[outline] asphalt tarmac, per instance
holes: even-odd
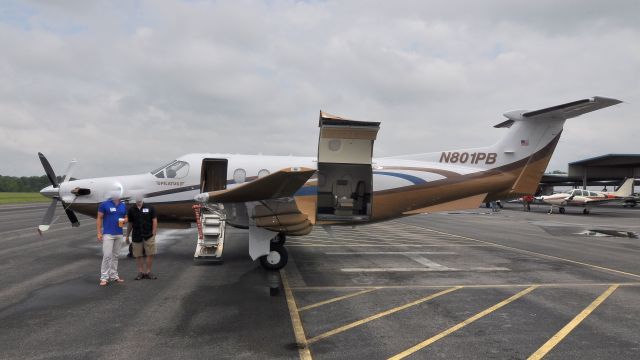
[[[297,358],[297,350],[284,295],[270,297],[269,283],[279,281],[278,273],[266,273],[247,256],[247,235],[239,231],[229,231],[225,248],[226,263],[219,265],[193,263],[196,237],[195,230],[167,230],[159,232],[157,239],[158,253],[154,270],[160,279],[135,281],[135,260],[120,256],[119,273],[127,281],[122,284],[111,284],[104,288],[98,286],[102,250],[95,238],[95,220],[80,216],[80,228],[71,228],[62,210],[56,211],[61,217],[42,238],[34,230],[48,205],[0,206],[0,350],[0,359],[176,359],[216,358],[220,359]]]
[[[63,215],[42,239],[34,230],[47,205],[31,204],[0,206],[0,358],[15,359],[68,358],[182,358],[383,359],[391,358],[442,359],[565,359],[640,358],[640,239],[640,210],[609,206],[592,209],[591,215],[582,215],[580,209],[567,208],[567,214],[546,214],[548,207],[535,207],[524,213],[519,205],[507,204],[507,209],[495,214],[485,209],[443,214],[422,215],[354,228],[333,227],[333,237],[318,227],[309,236],[287,239],[291,263],[280,273],[266,272],[248,258],[246,231],[229,230],[225,247],[225,262],[221,265],[197,264],[192,259],[195,243],[195,230],[167,230],[158,234],[157,280],[134,281],[135,262],[121,257],[120,273],[128,282],[98,288],[100,248],[95,239],[95,221],[81,217],[81,228],[70,229]],[[269,295],[269,286],[277,283],[283,277],[279,296]]]

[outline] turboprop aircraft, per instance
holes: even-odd
[[[551,205],[549,213],[553,213],[554,206],[558,207],[560,213],[565,213],[565,207],[570,206],[583,207],[583,214],[589,214],[591,207],[613,202],[617,202],[622,203],[632,198],[634,178],[627,178],[617,191],[613,192],[600,192],[577,189],[574,189],[568,193],[558,193],[550,195],[535,197],[536,201],[544,204]]]
[[[534,111],[513,111],[503,114],[507,119],[493,127],[507,131],[496,144],[486,147],[378,158],[371,158],[380,123],[350,120],[320,111],[318,150],[317,156],[309,157],[217,154],[187,154],[149,172],[136,175],[70,180],[69,169],[61,184],[43,154],[38,155],[52,185],[40,191],[53,199],[39,229],[44,232],[51,223],[57,202],[61,201],[71,223],[77,226],[78,220],[74,212],[96,217],[98,204],[116,189],[124,199],[137,192],[145,193],[146,202],[155,205],[160,225],[189,227],[194,221],[198,224],[199,236],[196,258],[206,246],[207,234],[220,238],[225,231],[217,226],[222,223],[249,230],[249,254],[253,260],[258,259],[265,268],[278,269],[286,266],[287,252],[283,244],[287,236],[307,235],[315,225],[328,226],[367,224],[422,213],[474,208],[487,201],[516,197],[534,192],[560,138],[565,120],[620,103],[617,99],[594,97]],[[219,256],[223,246],[219,239],[209,243]]]

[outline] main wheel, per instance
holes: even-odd
[[[585,208],[584,210],[583,208],[583,213],[584,215],[588,215],[590,211],[589,210]]]
[[[272,244],[284,245],[286,241],[286,234],[282,233],[278,233],[271,241]]]
[[[560,207],[559,210],[560,213],[563,214],[565,213],[565,208],[564,207]]]
[[[288,253],[285,247],[279,244],[275,243],[271,243],[270,251],[269,254],[260,257],[260,262],[263,267],[268,270],[279,270],[283,268],[287,264],[288,260]]]

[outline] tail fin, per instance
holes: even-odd
[[[511,192],[527,194],[535,191],[552,155],[561,134],[565,120],[587,113],[620,103],[620,100],[601,97],[594,97],[533,111],[513,111],[503,114],[508,119],[493,127],[509,129],[495,145],[487,147],[400,156],[396,158],[411,160],[437,162],[485,170],[512,165],[522,164],[521,172],[516,175],[518,179],[514,182]]]
[[[564,104],[533,111],[513,111],[503,114],[508,119],[493,127],[509,129],[495,145],[487,147],[399,156],[395,157],[402,159],[435,162],[485,170],[500,168],[515,171],[516,178],[509,193],[514,194],[529,194],[535,192],[543,174],[554,151],[566,120],[593,111],[621,103],[620,100],[596,96],[592,98],[579,100]]]
[[[559,140],[565,120],[574,117],[620,103],[619,100],[601,97],[593,97],[593,98],[580,100],[539,110],[524,112],[516,111],[505,114],[508,120],[494,127],[508,127],[521,121],[525,126],[521,132],[520,149],[529,145],[532,137],[537,142],[537,146],[527,155],[525,153],[521,154],[522,158],[528,157],[526,164],[513,184],[510,192],[521,194],[535,192]],[[517,148],[512,142],[518,138],[509,138],[511,134],[505,134],[505,143],[511,143],[511,146]]]
[[[632,196],[633,192],[633,187],[635,179],[633,178],[627,178],[624,182],[613,194],[614,195],[620,197],[627,197]]]

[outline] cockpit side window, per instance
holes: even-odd
[[[177,161],[165,168],[165,173],[167,178],[177,178],[177,179],[186,177],[188,174],[189,169],[189,165],[187,162],[181,161]]]
[[[182,161],[174,160],[168,164],[151,172],[155,177],[160,178],[174,178],[179,179],[187,176],[189,171],[189,163]]]

